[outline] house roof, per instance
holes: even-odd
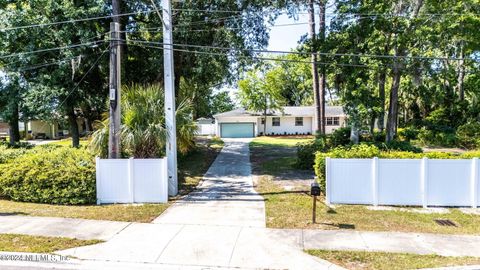
[[[283,112],[279,110],[275,111],[270,111],[266,113],[270,116],[313,116],[315,108],[312,106],[287,106],[283,108]],[[260,112],[252,112],[248,111],[243,108],[239,108],[227,112],[221,113],[214,115],[215,118],[220,117],[231,117],[252,116],[260,116],[264,114]],[[341,116],[345,115],[342,106],[326,106],[325,114],[328,116]]]

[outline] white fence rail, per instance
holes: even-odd
[[[215,129],[215,124],[197,124],[197,134],[200,135],[214,135],[216,134]]]
[[[168,201],[168,185],[167,162],[166,158],[162,159],[104,159],[96,158],[96,174],[97,204],[108,203],[164,203]]]
[[[376,158],[370,159],[336,159],[326,158],[326,199],[328,204],[357,204],[388,205],[435,206],[469,206],[475,208],[480,205],[480,184],[480,178],[478,157],[470,160],[462,159],[380,159]]]

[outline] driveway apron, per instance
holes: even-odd
[[[251,139],[227,139],[223,149],[209,169],[198,189],[174,204],[151,224],[132,224],[119,233],[107,242],[96,245],[65,250],[57,253],[64,255],[71,255],[80,259],[125,262],[139,262],[175,265],[181,268],[195,266],[236,268],[247,269],[334,269],[339,267],[328,262],[308,255],[284,239],[276,237],[265,228],[265,206],[263,197],[256,193],[253,187],[248,145]]]

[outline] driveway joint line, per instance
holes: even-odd
[[[175,234],[167,243],[162,250],[155,260],[155,262],[159,262],[158,261],[163,254],[164,252],[171,243],[185,227],[185,225],[183,225]]]

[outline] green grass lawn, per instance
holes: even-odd
[[[45,253],[50,253],[59,250],[100,243],[103,241],[97,240],[82,240],[69,238],[57,237],[52,237],[34,236],[14,234],[0,234],[0,251],[13,252]]]
[[[307,250],[306,252],[312,255],[331,262],[351,270],[392,270],[415,269],[454,266],[458,266],[480,264],[480,258],[472,257],[447,257],[435,255],[422,255],[403,253],[370,252],[358,251],[339,251],[317,250]]]
[[[310,141],[313,139],[313,136],[261,136],[263,137],[258,137],[256,138],[250,143],[250,147],[253,148],[259,147],[263,148],[280,147],[295,147],[298,143],[302,143]]]
[[[135,222],[150,222],[168,208],[173,201],[165,204],[150,204],[128,205],[121,204],[99,205],[83,205],[75,206],[42,204],[34,203],[16,202],[8,200],[0,200],[0,214],[13,214],[37,216],[62,217],[104,220]],[[192,191],[197,185],[212,163],[223,146],[223,141],[216,139],[199,139],[196,150],[184,157],[179,159],[178,168],[179,190],[180,195],[186,194]]]
[[[273,228],[347,229],[374,231],[391,231],[437,233],[454,234],[480,234],[480,215],[465,214],[455,209],[451,209],[450,213],[442,214],[428,214],[400,211],[382,211],[368,210],[365,206],[357,205],[337,205],[333,210],[323,204],[324,198],[320,196],[317,206],[316,224],[312,224],[311,220],[312,210],[312,199],[309,195],[309,187],[289,191],[284,189],[273,180],[273,176],[279,175],[286,170],[294,171],[295,151],[281,151],[282,155],[278,154],[277,148],[291,148],[293,144],[290,139],[274,138],[257,138],[252,143],[251,151],[253,171],[259,175],[256,179],[256,190],[265,197],[267,226]],[[459,227],[439,226],[433,219],[449,219],[456,223]]]

